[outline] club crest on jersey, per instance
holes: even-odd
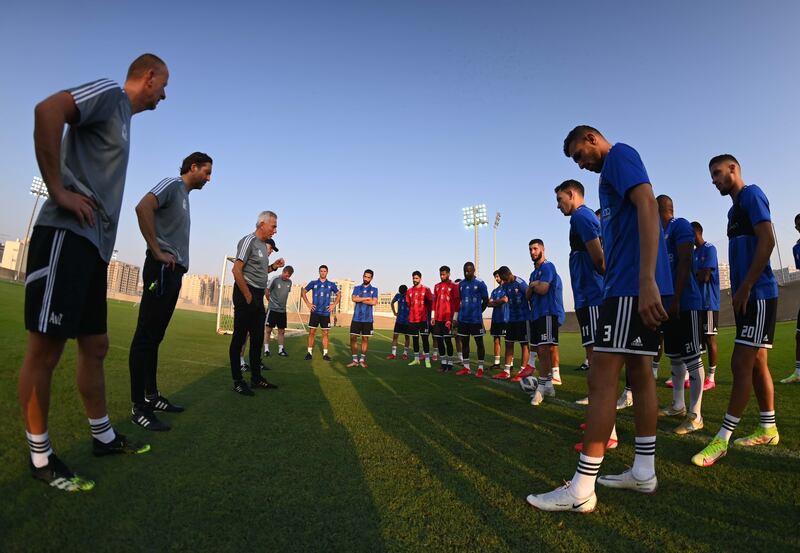
[[[259,251],[257,252],[259,257],[262,258],[264,257],[262,252],[261,250],[257,250]]]

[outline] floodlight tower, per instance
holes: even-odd
[[[479,242],[478,231],[479,227],[488,226],[487,212],[485,204],[476,205],[462,208],[463,222],[466,229],[474,228],[474,259],[476,274],[479,275]]]
[[[493,227],[493,270],[497,270],[496,257],[496,240],[497,230],[499,226],[501,218],[501,213],[497,210]]]
[[[18,260],[15,275],[15,280],[18,280],[22,263],[26,260],[26,253],[28,250],[28,245],[32,224],[40,197],[48,198],[49,197],[46,185],[40,176],[35,176],[32,181],[30,189],[30,193],[36,197],[35,201],[27,230],[20,257]]]

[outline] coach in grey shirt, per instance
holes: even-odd
[[[273,264],[269,264],[269,254],[266,242],[277,232],[277,215],[270,211],[263,211],[258,218],[255,231],[243,237],[238,243],[236,259],[232,271],[235,283],[232,296],[234,307],[234,328],[229,351],[233,389],[241,395],[252,396],[253,392],[243,380],[239,356],[248,334],[250,335],[250,350],[251,386],[255,388],[269,389],[278,387],[266,381],[261,374],[261,363],[260,359],[265,319],[264,297],[269,272],[284,266],[284,259],[279,259]]]
[[[184,408],[172,403],[159,393],[157,382],[158,350],[177,303],[184,273],[188,270],[190,219],[189,193],[193,190],[200,190],[211,178],[213,159],[205,153],[195,151],[183,160],[180,170],[180,176],[163,179],[142,198],[136,209],[140,229],[147,244],[147,248],[142,277],[144,285],[136,329],[129,352],[129,369],[131,381],[132,422],[149,430],[158,431],[169,430],[169,426],[157,418],[155,412],[182,412]]]
[[[264,351],[266,356],[270,356],[269,344],[273,327],[277,330],[277,339],[279,347],[278,356],[285,357],[289,357],[284,348],[285,330],[287,326],[287,302],[292,286],[292,282],[290,279],[293,273],[293,267],[286,265],[280,275],[272,279],[266,292],[269,307],[265,331],[264,342]],[[278,251],[276,247],[274,251]]]
[[[78,476],[56,457],[49,441],[48,420],[52,374],[61,357],[67,338],[77,338],[77,382],[92,434],[92,449],[97,456],[118,453],[144,453],[150,449],[148,445],[134,443],[115,431],[109,419],[106,402],[103,362],[108,350],[106,289],[107,267],[113,251],[124,191],[130,144],[132,115],[155,108],[165,98],[169,72],[164,61],[152,54],[142,54],[130,65],[123,87],[108,79],[101,79],[55,93],[38,104],[35,109],[34,146],[40,171],[49,193],[35,226],[28,250],[25,296],[25,325],[29,332],[25,357],[18,378],[18,394],[25,423],[33,476],[50,485],[53,490],[84,491],[91,489],[95,483]]]

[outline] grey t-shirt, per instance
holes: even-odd
[[[251,233],[242,238],[238,243],[236,259],[244,261],[243,274],[246,282],[253,287],[261,289],[265,289],[267,285],[269,262],[266,243],[255,236],[255,233]]]
[[[270,293],[268,309],[271,311],[280,312],[286,312],[287,300],[291,291],[292,283],[290,279],[284,281],[279,275],[272,279],[268,288]]]
[[[161,248],[175,256],[178,264],[188,271],[189,265],[190,211],[189,194],[184,183],[181,178],[165,178],[150,191],[156,198],[158,202],[158,208],[155,213],[156,238]]]
[[[73,214],[62,209],[49,199],[44,203],[35,226],[48,226],[68,230],[87,239],[97,247],[100,256],[106,263],[110,261],[113,251],[120,214],[129,156],[131,105],[127,96],[118,84],[108,79],[101,79],[67,90],[72,96],[79,111],[79,120],[74,124],[69,126],[62,143],[61,156],[61,174],[64,186],[68,189],[93,199],[99,207],[95,213],[95,225],[82,227]]]

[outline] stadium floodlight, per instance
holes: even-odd
[[[501,218],[501,213],[497,210],[493,227],[493,270],[497,270],[496,253],[496,242],[497,230],[499,226]]]
[[[15,276],[15,280],[19,279],[20,272],[23,264],[26,260],[26,253],[28,249],[28,245],[32,224],[40,197],[48,198],[49,196],[46,185],[41,177],[35,176],[32,181],[30,189],[30,193],[36,197],[29,223],[26,233],[25,240],[22,245],[22,250],[17,262]]]
[[[487,216],[486,204],[479,204],[462,208],[463,221],[465,228],[474,230],[474,262],[476,275],[479,275],[479,245],[478,228],[488,226],[489,222]]]

